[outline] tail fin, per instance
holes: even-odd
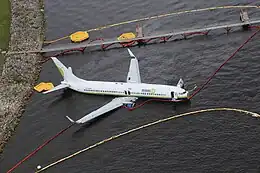
[[[50,90],[43,92],[43,94],[45,94],[56,91],[61,89],[66,88],[70,86],[70,82],[77,77],[72,73],[72,71],[71,67],[68,68],[64,65],[55,57],[51,57],[51,58],[55,64],[62,76],[63,76],[64,80],[64,81],[60,82],[62,83],[56,86]]]
[[[63,77],[65,81],[68,81],[66,82],[73,80],[71,79],[75,78],[74,73],[73,75],[71,67],[68,68],[63,64],[55,57],[51,57],[51,58],[55,64],[58,69],[60,73]]]

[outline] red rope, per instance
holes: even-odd
[[[258,30],[251,35],[235,52],[216,70],[208,79],[202,86],[202,87],[199,88],[187,99],[190,100],[196,95],[203,89],[205,88],[205,87],[212,79],[223,66],[232,58],[252,39],[260,30],[259,28]],[[134,110],[141,107],[147,103],[150,102],[154,101],[167,102],[183,102],[188,100],[173,100],[157,99],[150,99],[148,100],[147,100],[135,106],[136,107],[129,108],[125,106],[122,106],[125,108],[129,110],[130,111]],[[256,27],[260,28],[257,26],[256,26]]]
[[[37,152],[43,148],[53,140],[62,134],[74,125],[75,124],[72,124],[70,125],[64,129],[59,132],[55,135],[46,141],[36,149],[33,151],[19,162],[17,164],[7,171],[7,173],[11,173],[13,171],[20,165],[27,160],[37,153]]]
[[[212,79],[216,74],[230,59],[234,57],[237,53],[238,52],[254,37],[260,30],[259,28],[258,30],[251,35],[236,51],[220,66],[208,79],[202,86],[202,87],[199,88],[188,98],[191,99],[203,89],[205,88],[205,87]]]

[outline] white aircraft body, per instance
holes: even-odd
[[[94,81],[89,81],[81,79],[75,76],[72,72],[71,67],[66,67],[56,58],[52,56],[52,59],[59,70],[64,79],[61,84],[48,91],[44,92],[44,94],[48,93],[65,88],[69,88],[76,91],[88,94],[108,95],[121,96],[115,98],[111,101],[105,105],[98,109],[86,115],[77,121],[73,121],[70,117],[66,116],[71,122],[80,124],[81,123],[85,123],[98,117],[110,111],[122,106],[133,107],[136,100],[140,97],[152,98],[169,99],[175,101],[188,100],[188,93],[190,93],[183,88],[183,81],[181,78],[176,86],[165,85],[151,84],[141,83],[141,79],[139,69],[138,60],[132,52],[128,49],[131,59],[129,70],[127,77],[126,82],[116,82]]]

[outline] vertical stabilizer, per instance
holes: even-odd
[[[67,70],[68,70],[65,65],[64,65],[55,57],[51,57],[51,58],[55,64],[59,71],[62,76],[64,77]]]
[[[64,80],[68,82],[69,81],[71,81],[76,78],[72,72],[72,71],[71,67],[68,68],[63,64],[55,57],[51,57],[51,58],[55,64],[59,71],[62,76],[63,76]]]

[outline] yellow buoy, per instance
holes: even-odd
[[[88,32],[83,31],[80,31],[76,32],[70,35],[70,38],[72,42],[81,42],[89,38],[89,36]]]
[[[120,41],[123,40],[132,39],[136,38],[136,35],[132,32],[127,32],[129,33],[124,33],[120,35],[117,39]]]
[[[50,89],[54,88],[54,85],[51,83],[46,83],[42,82],[40,83],[34,87],[35,90],[39,92],[46,91],[50,90]]]

